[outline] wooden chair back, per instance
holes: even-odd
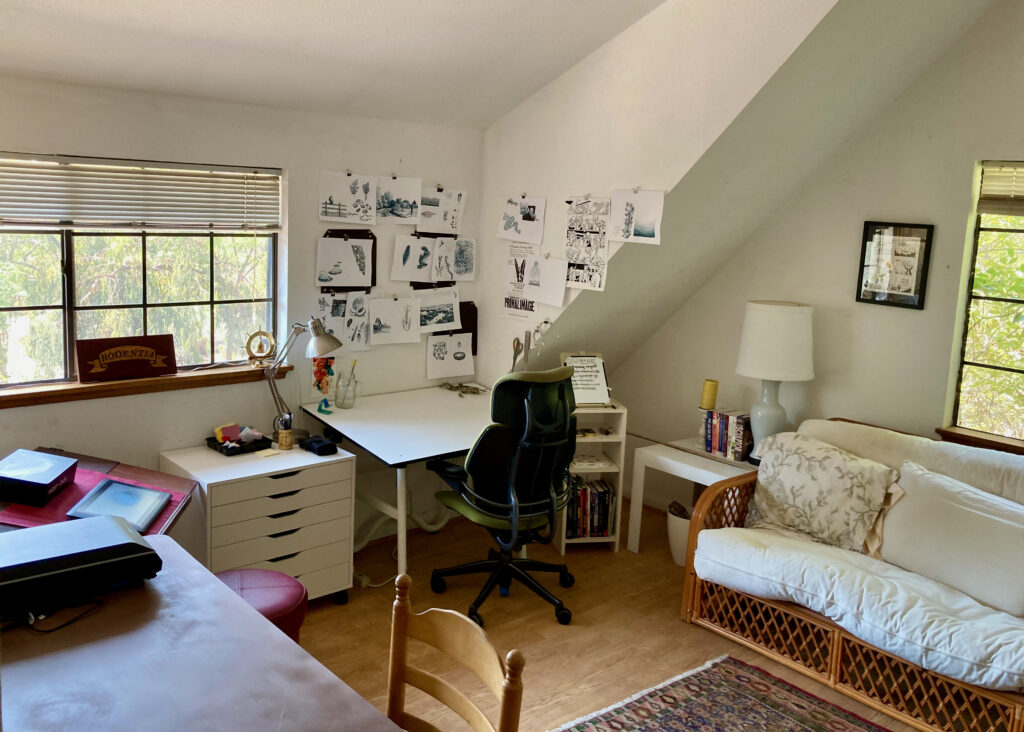
[[[393,606],[387,704],[387,716],[404,730],[442,732],[439,728],[405,711],[405,685],[412,686],[433,697],[460,716],[477,732],[515,732],[518,728],[523,689],[521,677],[525,661],[519,650],[511,650],[504,661],[482,629],[467,617],[451,610],[434,608],[412,615],[409,600],[410,577],[404,573],[396,579],[396,596]],[[483,711],[462,692],[437,675],[407,664],[408,642],[410,638],[426,643],[470,669],[500,701],[499,721],[496,727]]]

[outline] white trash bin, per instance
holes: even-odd
[[[668,526],[668,536],[672,558],[675,563],[680,566],[685,566],[685,561],[689,530],[690,520],[669,513],[667,514]]]

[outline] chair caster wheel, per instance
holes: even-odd
[[[563,606],[561,607],[556,607],[555,612],[558,623],[562,625],[566,625],[570,624],[572,617],[572,612]]]
[[[346,605],[349,600],[349,596],[347,590],[344,590],[334,593],[333,600],[336,605]]]
[[[508,597],[510,594],[510,587],[504,586],[499,586],[499,594],[504,597]]]
[[[467,614],[467,617],[477,624],[479,627],[484,628],[484,621],[482,617],[474,608],[470,608]]]
[[[573,575],[566,570],[562,570],[559,574],[559,583],[561,587],[566,588],[572,587],[574,585],[575,579]]]
[[[431,574],[430,587],[435,594],[442,594],[446,589],[446,582],[444,578],[436,575],[437,574]]]

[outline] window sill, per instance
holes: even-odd
[[[262,369],[248,366],[233,366],[221,368],[179,372],[172,375],[85,384],[74,382],[17,387],[0,391],[0,409],[104,398],[262,381],[265,377]],[[286,365],[279,369],[277,378],[281,379],[295,367]]]
[[[1015,454],[1024,454],[1024,441],[1013,438],[978,431],[961,427],[951,426],[942,428],[935,428],[941,440],[977,447],[992,449]]]

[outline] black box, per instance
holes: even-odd
[[[74,481],[77,464],[77,459],[19,448],[0,461],[0,501],[37,506],[43,506],[55,495]]]
[[[102,594],[152,578],[162,567],[161,559],[145,540],[120,517],[100,516],[0,533],[0,617],[16,617],[28,612],[40,614],[94,599]]]

